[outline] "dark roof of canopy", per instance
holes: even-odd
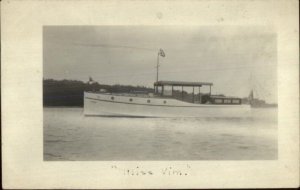
[[[193,82],[177,81],[157,81],[159,82],[155,82],[154,85],[157,86],[163,86],[167,85],[174,86],[200,86],[205,85],[212,86],[213,84],[214,83],[204,82]]]

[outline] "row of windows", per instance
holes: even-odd
[[[217,103],[228,103],[239,104],[240,102],[240,100],[236,99],[231,99],[233,100],[229,99],[223,99],[225,100],[219,99],[215,99],[214,102]]]
[[[131,98],[128,100],[131,102],[134,100]],[[165,100],[162,102],[165,104],[168,102]],[[112,95],[111,100],[114,100],[114,97]],[[147,102],[148,103],[152,102],[148,99]]]

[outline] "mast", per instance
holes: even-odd
[[[158,51],[157,58],[157,71],[156,82],[158,82],[158,78],[159,66],[159,53]]]
[[[159,49],[157,56],[157,69],[156,82],[158,82],[159,67],[159,58],[160,56],[165,57],[165,54],[163,50],[161,49]],[[158,87],[156,84],[156,94],[158,91]]]
[[[160,55],[158,51],[157,58],[157,69],[156,82],[158,82],[158,78],[159,66],[159,55]],[[156,93],[158,93],[158,86],[156,86]]]

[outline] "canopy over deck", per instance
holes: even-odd
[[[154,83],[154,88],[155,94],[159,94],[162,96],[166,95],[166,92],[164,88],[166,86],[170,86],[172,87],[171,91],[171,94],[168,94],[168,96],[173,96],[174,89],[173,88],[173,87],[180,86],[181,86],[181,98],[183,101],[184,97],[184,92],[183,88],[186,87],[191,87],[193,88],[192,97],[192,102],[194,102],[194,88],[197,87],[199,88],[199,93],[198,98],[199,96],[199,102],[201,102],[200,88],[204,85],[207,86],[209,86],[209,95],[211,95],[211,87],[213,84],[214,83],[204,82],[195,82],[177,81],[158,81]],[[158,88],[160,87],[161,88],[161,92],[159,92]]]
[[[198,86],[200,87],[204,85],[211,86],[213,85],[213,83],[205,82],[194,82],[178,81],[158,81],[154,83],[154,86],[183,86],[198,87]]]

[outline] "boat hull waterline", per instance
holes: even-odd
[[[135,97],[102,93],[96,93],[84,92],[84,115],[89,116],[101,116],[124,117],[249,117],[251,114],[251,109],[250,105],[228,105],[206,104],[196,104],[185,102],[178,100],[169,98],[139,97]]]

